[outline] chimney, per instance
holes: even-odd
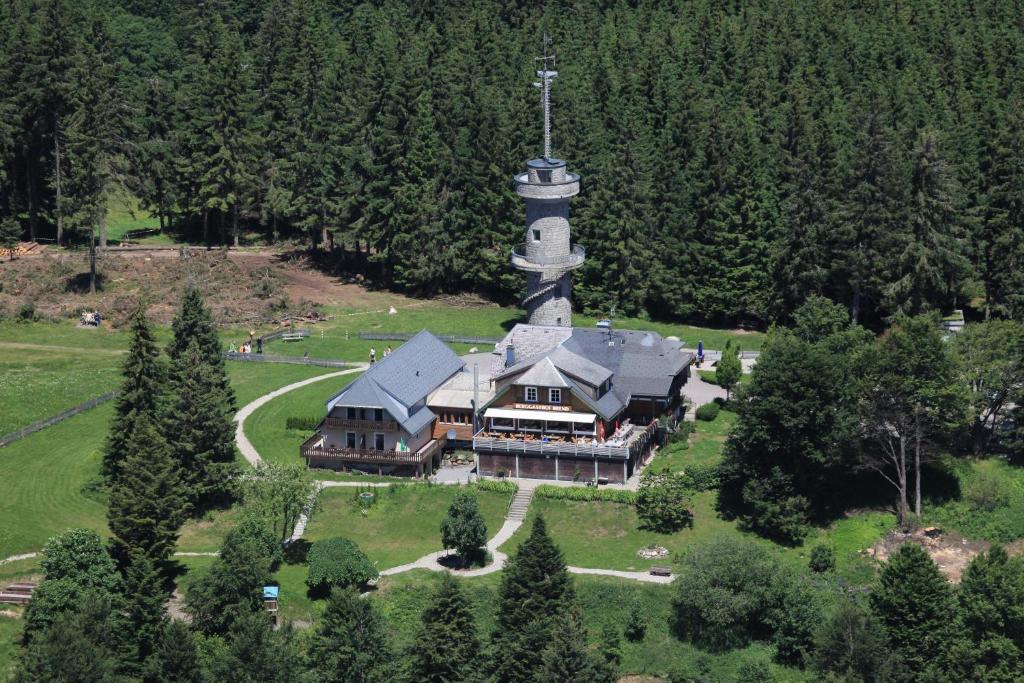
[[[509,367],[515,364],[516,360],[515,353],[515,346],[511,343],[507,345],[506,350],[505,366]]]

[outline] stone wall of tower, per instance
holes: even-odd
[[[572,308],[571,301],[571,272],[558,272],[553,279],[549,278],[546,273],[527,273],[527,293],[533,293],[552,286],[550,290],[530,300],[526,304],[529,324],[533,325],[554,326],[566,327],[571,325]]]
[[[527,199],[525,203],[526,207],[526,255],[531,258],[566,257],[570,252],[569,204],[567,200],[550,201]],[[534,240],[534,231],[539,231],[540,241]]]

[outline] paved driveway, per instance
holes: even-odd
[[[715,398],[720,398],[724,400],[726,397],[726,391],[722,388],[716,385],[704,381],[700,376],[698,372],[699,367],[695,365],[691,367],[691,375],[688,379],[682,390],[683,395],[689,398],[693,403],[694,407],[713,402]],[[687,419],[692,419],[692,411],[687,414]],[[709,369],[711,364],[705,362]]]

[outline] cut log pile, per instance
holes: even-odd
[[[12,248],[0,248],[0,258],[7,259],[21,257],[40,252],[41,248],[39,244],[34,242],[23,242]]]

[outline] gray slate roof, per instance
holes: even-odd
[[[635,397],[668,398],[674,378],[688,366],[693,355],[682,351],[679,340],[664,339],[655,332],[588,328],[558,328],[524,325],[517,325],[496,347],[494,379],[523,373],[514,383],[557,386],[557,383],[533,381],[534,370],[543,362],[544,367],[554,366],[565,381],[574,389],[573,393],[604,417],[609,418],[617,414]],[[585,385],[596,387],[611,379],[611,389],[597,400],[591,398]],[[510,367],[504,367],[505,349],[510,343],[516,348],[517,362]],[[527,357],[520,353],[520,347],[534,352]]]
[[[431,422],[435,416],[424,403],[428,395],[463,367],[464,363],[450,348],[427,331],[423,330],[370,368],[358,378],[327,401],[327,412],[336,407],[380,407],[389,413],[408,433],[416,433]]]

